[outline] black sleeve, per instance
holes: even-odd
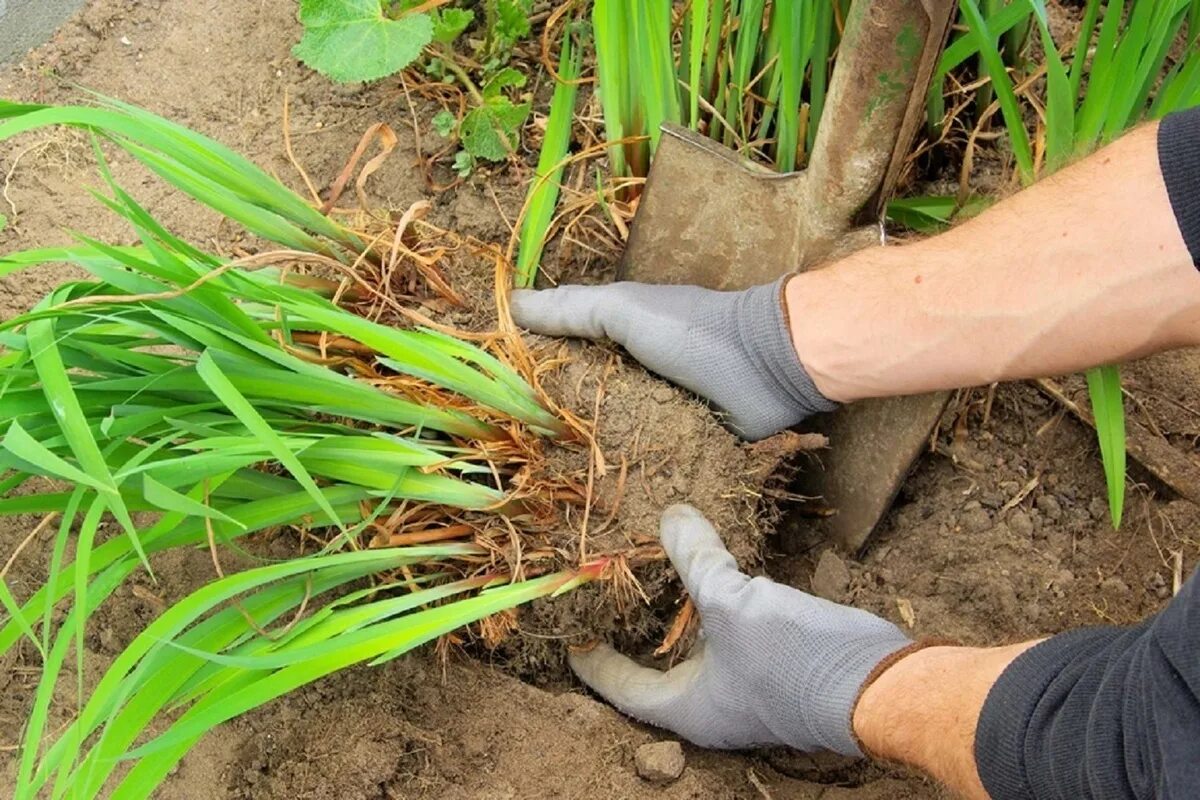
[[[986,699],[976,731],[975,755],[981,778],[993,800],[1085,799],[1090,800],[1177,800],[1200,798],[1200,580],[1197,571],[1163,612],[1134,627],[1078,630],[1053,637],[1025,652],[1005,670]]]
[[[1167,116],[1160,124],[1158,132],[1158,148],[1159,162],[1173,210],[1183,237],[1195,264],[1200,268],[1200,106]]]

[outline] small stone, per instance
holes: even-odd
[[[669,783],[679,778],[685,766],[685,759],[681,745],[676,741],[664,741],[646,744],[639,747],[635,754],[635,766],[638,775],[645,780],[656,783]]]
[[[980,507],[968,511],[962,515],[961,522],[962,527],[968,532],[977,533],[984,531],[991,527],[991,518],[987,511]]]
[[[1004,501],[1003,495],[998,492],[986,492],[980,495],[980,502],[983,507],[993,510],[999,509],[1003,505]]]
[[[1058,521],[1062,515],[1062,508],[1057,498],[1049,494],[1043,494],[1037,498],[1036,503],[1037,508],[1051,521]]]
[[[1097,496],[1092,498],[1088,506],[1088,512],[1095,521],[1103,521],[1109,514],[1109,505],[1105,499]]]
[[[843,560],[832,550],[826,550],[822,554],[813,573],[811,581],[812,592],[818,596],[834,602],[842,602],[848,590],[851,577],[848,569]]]
[[[128,36],[121,36],[119,41],[123,45],[128,46],[132,46],[132,42]]]

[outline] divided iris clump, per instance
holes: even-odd
[[[56,288],[31,311],[0,324],[0,515],[44,514],[36,531],[56,527],[45,584],[21,599],[0,579],[0,654],[24,642],[40,654],[44,670],[23,735],[15,796],[148,797],[188,749],[213,726],[308,682],[353,664],[385,661],[475,620],[598,577],[602,562],[564,571],[525,565],[523,582],[475,542],[462,513],[532,514],[539,500],[527,472],[533,437],[562,435],[564,426],[499,351],[493,353],[431,327],[393,328],[352,313],[331,299],[356,289],[294,270],[313,263],[347,274],[385,265],[393,247],[324,215],[253,164],[216,142],[142,110],[102,98],[93,106],[54,107],[0,102],[0,141],[43,126],[68,125],[90,132],[108,192],[96,198],[132,226],[139,244],[118,247],[80,235],[71,246],[15,253],[0,259],[0,277],[48,263],[71,262],[91,275]],[[86,622],[106,598],[165,549],[199,546],[212,550],[214,579],[163,613],[117,656],[94,687],[83,687]],[[284,249],[231,260],[211,254],[173,235],[112,180],[101,145],[119,147],[172,185]],[[242,551],[244,536],[283,525],[307,530],[324,542],[320,552],[219,577],[221,554]],[[65,728],[50,725],[56,691],[73,682],[78,705]],[[166,721],[159,736],[146,738],[148,727]]]

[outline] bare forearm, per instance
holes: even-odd
[[[1002,202],[980,216],[944,234],[911,245],[863,250],[828,268],[801,275],[789,282],[786,292],[793,341],[806,368],[823,395],[838,401],[920,392],[1066,372],[1200,342],[1200,280],[1175,219],[1159,167],[1154,125],[1148,125],[1054,176]]]
[[[880,759],[914,767],[937,779],[960,796],[972,800],[988,800],[979,776],[974,753],[975,730],[987,695],[1002,672],[1019,655],[1037,642],[1029,642],[1000,648],[930,647],[905,657],[880,675],[863,693],[853,714],[853,729],[867,752]]]
[[[1193,574],[1163,611],[1135,626],[1077,629],[1044,640],[999,648],[934,647],[912,653],[888,668],[864,690],[852,716],[854,731],[866,750],[877,757],[913,766],[942,781],[961,797],[1001,800],[1090,797],[1130,800],[1152,796],[1164,800],[1195,798],[1200,779],[1200,645],[1195,622],[1200,611],[1200,573]]]

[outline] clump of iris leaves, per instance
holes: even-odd
[[[80,235],[70,246],[13,253],[0,259],[0,276],[62,261],[83,268],[91,277],[62,284],[28,312],[0,324],[0,515],[39,515],[53,535],[45,582],[33,588],[0,581],[0,655],[19,647],[40,657],[43,670],[22,735],[14,796],[147,798],[194,743],[218,724],[325,675],[355,664],[387,661],[448,631],[534,598],[569,590],[587,577],[580,573],[555,573],[516,583],[489,568],[486,554],[469,542],[361,550],[357,537],[377,516],[406,502],[487,511],[506,500],[481,445],[514,435],[557,435],[562,426],[515,371],[490,353],[438,331],[386,327],[346,311],[318,292],[288,281],[281,269],[244,266],[204,251],[172,234],[110,178],[102,153],[107,145],[121,148],[176,188],[283,248],[351,263],[365,248],[357,234],[322,214],[259,168],[219,143],[135,107],[98,97],[95,105],[52,107],[0,101],[0,141],[46,126],[67,125],[91,132],[106,191],[95,197],[134,228],[137,245],[115,246]],[[84,687],[87,622],[101,604],[136,573],[151,571],[154,554],[174,548],[238,549],[241,537],[284,525],[322,531],[329,545],[316,553],[215,578],[159,615],[109,664],[96,684]],[[295,335],[332,333],[364,346],[374,372],[423,381],[444,404],[391,392],[319,362]],[[55,705],[64,695],[77,700],[67,712]]]

